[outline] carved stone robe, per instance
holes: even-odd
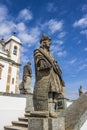
[[[52,92],[59,93],[63,93],[64,82],[63,81],[61,77],[61,73],[62,73],[60,68],[57,63],[54,59],[50,52],[45,49],[41,48],[36,50],[35,49],[34,54],[35,68],[36,76],[36,80],[34,90],[34,102],[35,110],[48,110],[48,94],[49,92],[54,93]]]

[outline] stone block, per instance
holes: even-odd
[[[48,118],[39,118],[31,117],[30,119],[29,117],[28,124],[28,130],[48,130]]]
[[[56,118],[52,118],[48,119],[48,127],[49,125],[48,130],[65,130],[65,121],[63,117],[60,117]]]

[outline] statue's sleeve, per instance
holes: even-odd
[[[48,62],[50,61],[46,61],[48,60],[43,56],[45,55],[41,54],[38,50],[36,52],[35,50],[34,59],[35,57],[35,62],[37,70],[41,71],[46,70],[50,70],[51,66],[52,65]]]

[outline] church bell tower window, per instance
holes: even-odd
[[[17,46],[14,46],[13,54],[16,55],[17,55]]]

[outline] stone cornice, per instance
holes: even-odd
[[[8,58],[6,58],[2,56],[0,56],[0,60],[1,59],[8,62],[13,64],[17,66],[21,66],[21,64],[17,63],[14,61]]]
[[[8,56],[8,53],[5,51],[1,52],[0,53],[7,56]]]

